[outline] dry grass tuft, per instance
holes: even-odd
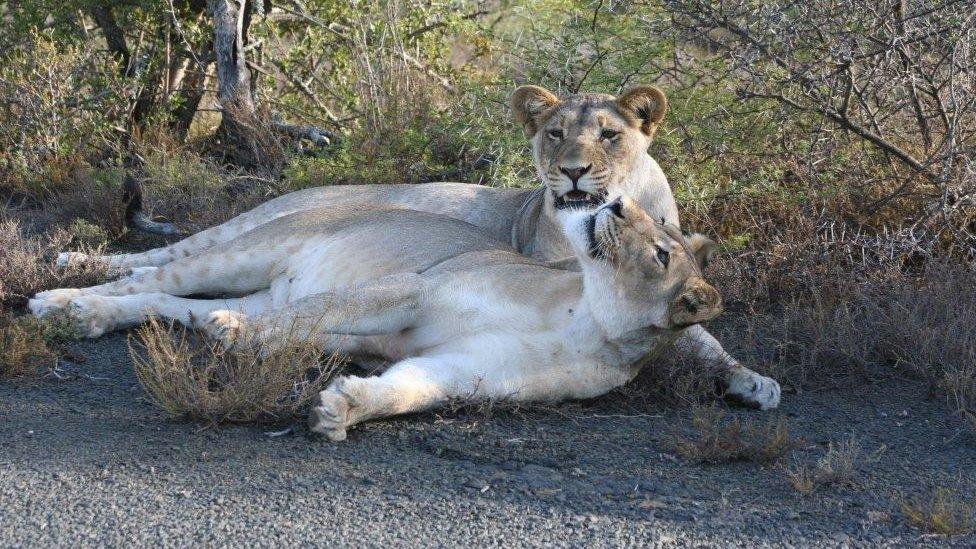
[[[796,461],[794,464],[785,468],[784,473],[788,483],[799,493],[805,496],[812,494],[817,486],[817,480],[815,470],[807,465]]]
[[[838,444],[830,443],[827,451],[817,462],[813,467],[797,461],[783,470],[787,481],[796,491],[804,495],[809,495],[815,491],[829,486],[846,485],[852,485],[857,481],[860,464],[865,460],[860,441],[856,438],[852,437]]]
[[[714,464],[741,461],[761,463],[774,461],[795,446],[796,442],[791,438],[785,418],[770,418],[758,423],[754,421],[743,421],[737,418],[726,419],[727,412],[716,405],[706,407],[696,406],[692,413],[692,432],[688,434],[677,432],[673,434],[672,444],[676,452],[684,458],[697,462]]]
[[[130,352],[138,379],[151,402],[173,416],[214,423],[273,422],[291,417],[322,389],[342,361],[335,355],[323,358],[322,353],[307,343],[295,343],[286,348],[263,357],[260,349],[250,350],[226,350],[211,340],[197,341],[184,330],[152,320],[136,332],[135,341],[130,340]]]
[[[0,314],[0,379],[28,379],[38,377],[54,366],[58,358],[58,353],[48,344],[51,336],[48,332],[49,328],[41,321],[33,317],[27,316],[15,318],[5,314]]]
[[[80,287],[92,285],[105,278],[106,267],[93,261],[61,269],[55,267],[54,260],[58,252],[65,250],[76,237],[68,230],[53,230],[41,236],[31,234],[15,220],[4,218],[0,213],[0,310],[23,307],[29,298],[37,292],[58,287]],[[86,252],[99,253],[99,249],[83,247]]]
[[[838,444],[830,443],[826,454],[817,461],[816,469],[818,482],[822,484],[850,484],[856,481],[858,477],[858,468],[864,457],[861,444],[857,438],[852,437]]]
[[[901,507],[902,513],[908,522],[916,527],[929,532],[942,535],[956,535],[976,532],[976,502],[959,494],[955,491],[944,488],[938,488],[935,492],[923,498],[921,497],[911,502],[902,502]]]

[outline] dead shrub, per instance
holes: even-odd
[[[58,287],[82,287],[92,285],[104,279],[107,271],[106,266],[94,261],[62,268],[55,267],[54,262],[57,253],[66,249],[75,239],[70,230],[54,229],[42,235],[33,234],[15,220],[7,218],[0,211],[0,309],[22,308],[30,297],[40,291]],[[101,249],[82,246],[84,252],[99,253]]]
[[[900,506],[903,515],[909,524],[931,533],[943,535],[954,535],[967,534],[976,531],[976,502],[961,495],[957,492],[946,488],[938,488],[931,494],[919,497],[910,502],[902,502]]]
[[[677,431],[672,435],[671,444],[677,453],[686,459],[702,463],[714,464],[741,461],[764,463],[776,460],[797,444],[790,435],[788,426],[784,417],[766,419],[761,422],[743,421],[738,418],[728,419],[726,411],[716,406],[696,406],[692,412],[692,428],[690,434]]]
[[[799,493],[805,496],[812,494],[817,486],[817,480],[815,471],[807,465],[796,461],[794,464],[785,468],[784,473],[788,483]]]
[[[271,422],[290,418],[322,389],[341,362],[336,355],[325,357],[309,343],[296,342],[263,357],[261,350],[225,350],[219,343],[209,340],[199,340],[186,331],[154,319],[137,331],[129,346],[137,378],[151,402],[173,416],[215,423]]]
[[[817,462],[813,467],[797,461],[784,469],[784,474],[789,484],[798,492],[804,495],[808,495],[819,489],[833,486],[854,484],[858,477],[858,469],[864,458],[861,443],[857,438],[853,437],[837,444],[829,443],[827,452]]]
[[[664,345],[656,352],[646,358],[638,376],[633,383],[628,384],[616,390],[630,400],[637,400],[651,404],[665,403],[675,406],[690,407],[703,404],[715,398],[716,394],[715,378],[711,367],[700,360],[682,353],[673,344]]]
[[[49,344],[50,334],[46,333],[48,329],[41,320],[28,316],[14,318],[6,314],[0,313],[0,361],[0,379],[14,379],[35,378],[55,366],[59,354]]]

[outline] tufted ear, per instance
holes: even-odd
[[[646,85],[632,88],[626,91],[616,100],[619,107],[637,117],[641,122],[641,131],[648,136],[653,136],[659,124],[663,119],[667,110],[667,99],[664,93],[656,86]]]
[[[716,253],[718,247],[716,243],[707,237],[698,233],[695,233],[687,238],[687,242],[694,255],[695,261],[702,270],[709,264]]]
[[[551,92],[539,86],[527,85],[516,89],[511,98],[511,106],[516,119],[523,127],[527,137],[532,138],[538,130],[540,118],[544,113],[554,106],[560,103],[559,98]]]

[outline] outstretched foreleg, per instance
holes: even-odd
[[[715,338],[699,325],[695,325],[684,330],[675,343],[679,351],[713,366],[716,383],[726,397],[735,402],[764,410],[774,409],[778,406],[781,394],[780,385],[773,379],[759,374],[744,366],[727,352]]]
[[[530,348],[516,356],[486,356],[479,354],[453,353],[405,359],[393,365],[380,376],[364,378],[350,376],[339,378],[318,395],[310,411],[308,420],[311,430],[325,434],[333,440],[344,440],[348,427],[366,420],[426,410],[441,405],[450,399],[520,402],[558,401],[575,398],[590,398],[604,394],[632,379],[636,371],[629,368],[610,367],[587,361],[546,363],[544,359],[532,358]]]

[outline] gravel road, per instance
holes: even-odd
[[[813,462],[829,444],[857,435],[865,451],[858,484],[801,496],[787,484],[780,466],[743,463],[709,466],[689,464],[672,455],[668,441],[672,429],[687,422],[688,411],[633,402],[619,395],[544,410],[428,414],[369,424],[353,431],[341,445],[310,437],[301,423],[290,436],[268,437],[268,428],[241,426],[210,428],[173,420],[145,402],[132,372],[123,334],[74,345],[86,362],[75,367],[89,378],[43,379],[29,384],[0,384],[0,546],[210,545],[501,546],[969,546],[976,538],[926,536],[903,522],[898,503],[934,486],[947,485],[976,494],[976,444],[917,382],[891,381],[851,390],[785,396],[781,412],[802,442],[795,457]],[[735,411],[745,417],[759,412]]]

